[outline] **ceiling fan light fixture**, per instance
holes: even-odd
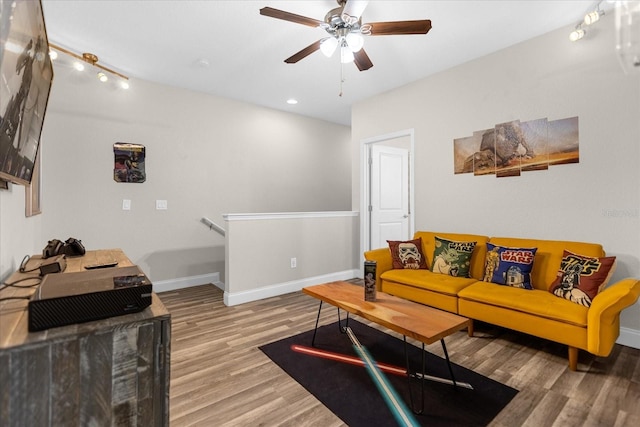
[[[352,52],[357,52],[361,50],[363,46],[364,42],[363,38],[359,33],[355,32],[351,32],[346,35],[346,41],[349,47]]]
[[[337,39],[333,37],[328,37],[321,42],[320,47],[321,52],[327,57],[331,57],[335,51],[337,47],[338,43]]]
[[[354,61],[354,55],[350,48],[346,46],[342,46],[341,49],[341,63],[349,63]]]

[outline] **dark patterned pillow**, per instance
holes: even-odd
[[[550,287],[550,292],[557,296],[587,307],[591,305],[593,299],[598,293],[608,282],[615,269],[616,261],[616,257],[602,257],[602,258],[582,256],[565,250],[563,253],[560,269],[555,280]]]
[[[428,269],[425,257],[422,250],[422,241],[421,237],[416,239],[407,241],[388,241],[393,263],[393,269]]]
[[[502,247],[487,243],[487,253],[485,261],[485,274],[483,280],[487,282],[491,282],[503,285],[527,289],[533,289],[531,282],[530,274],[533,267],[533,262],[537,248],[522,248]]]
[[[474,249],[477,242],[467,242],[451,241],[435,236],[435,247],[431,269],[433,273],[446,274],[452,276],[469,277],[470,260]]]

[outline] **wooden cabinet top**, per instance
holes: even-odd
[[[20,299],[0,301],[0,354],[5,349],[28,345],[37,345],[43,342],[58,339],[64,339],[71,335],[91,333],[97,330],[113,329],[128,324],[161,317],[170,318],[169,312],[154,292],[152,299],[152,304],[143,311],[96,321],[54,328],[38,332],[28,332],[28,299]],[[117,266],[112,268],[130,267],[134,265],[121,249],[104,249],[100,250],[87,251],[83,257],[66,257],[66,268],[62,274],[85,271],[91,271],[83,268],[88,265],[117,261]],[[31,296],[36,290],[41,279],[38,268],[44,261],[41,255],[34,255],[30,259],[24,270],[36,270],[25,273],[16,272],[7,279],[6,283],[15,283],[25,287],[17,288],[13,287],[3,288],[0,292],[0,298],[15,296]]]

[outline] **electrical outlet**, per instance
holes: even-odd
[[[156,210],[167,210],[168,208],[167,200],[156,200]]]
[[[290,264],[292,269],[297,267],[297,258],[293,257],[292,259],[291,257]]]

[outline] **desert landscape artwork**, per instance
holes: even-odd
[[[578,116],[564,119],[550,121],[546,118],[522,122],[518,120],[497,124],[492,128],[474,132],[471,136],[454,139],[454,174],[472,173],[478,175],[493,174],[497,177],[519,176],[522,172],[548,169],[550,165],[579,163],[579,133]]]

